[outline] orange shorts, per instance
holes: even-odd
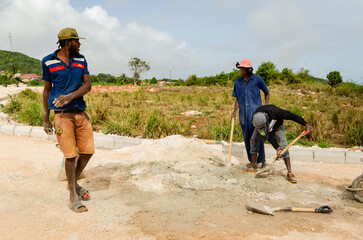
[[[84,112],[85,113],[79,112],[81,113],[59,113],[55,114],[54,122],[54,126],[56,130],[57,139],[60,147],[63,153],[65,158],[73,158],[77,156],[77,147],[79,153],[84,154],[94,154],[94,143],[93,132],[90,118],[88,113]],[[84,113],[88,115],[88,120],[84,114]]]

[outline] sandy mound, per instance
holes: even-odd
[[[162,193],[160,192],[172,191],[179,188],[194,190],[213,190],[217,189],[232,190],[243,190],[249,195],[254,197],[261,194],[270,193],[279,187],[280,184],[286,184],[284,179],[278,179],[272,175],[269,179],[260,180],[254,178],[253,174],[244,173],[236,158],[232,157],[232,166],[225,166],[227,155],[219,151],[212,148],[199,139],[188,138],[178,135],[174,135],[156,141],[144,143],[138,146],[124,148],[120,150],[123,160],[119,162],[118,170],[113,173],[113,178],[117,179],[121,178],[134,185],[139,191]],[[272,182],[266,185],[266,181]]]
[[[123,148],[120,152],[127,157],[126,161],[122,161],[122,165],[115,174],[120,175],[128,174],[127,178],[137,186],[139,190],[144,191],[163,192],[171,188],[178,187],[200,190],[219,188],[223,188],[224,184],[231,181],[220,177],[217,174],[227,170],[225,165],[227,156],[219,151],[212,148],[199,139],[188,138],[178,135],[174,135],[156,141],[144,143],[138,146]],[[238,162],[234,157],[233,164]]]

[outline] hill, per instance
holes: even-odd
[[[0,50],[0,70],[3,70],[7,72],[14,73],[19,72],[24,74],[29,73],[34,73],[38,75],[41,75],[42,71],[41,66],[41,61],[37,59],[33,58],[21,53],[2,50]]]

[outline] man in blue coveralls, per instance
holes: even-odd
[[[233,113],[231,114],[231,118],[235,118],[238,107],[239,109],[239,120],[243,133],[244,141],[247,153],[248,159],[250,163],[247,166],[247,172],[257,173],[257,170],[251,166],[252,158],[250,151],[250,140],[254,131],[254,127],[252,124],[252,116],[258,107],[262,105],[260,90],[264,91],[265,99],[265,104],[269,104],[269,90],[266,85],[264,81],[260,76],[253,74],[253,70],[250,59],[243,59],[241,62],[236,64],[236,67],[240,69],[242,76],[235,81],[232,97],[236,97]],[[265,157],[264,146],[262,141],[259,150],[260,150],[258,156],[257,163],[262,163],[262,168],[266,164]]]

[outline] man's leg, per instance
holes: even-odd
[[[94,141],[92,127],[90,123],[90,119],[88,113],[81,113],[76,115],[76,132],[77,146],[79,153],[79,160],[78,160],[75,172],[76,176],[76,191],[79,196],[81,196],[82,200],[89,200],[90,196],[87,190],[78,185],[77,181],[80,175],[88,163],[94,152]]]
[[[291,172],[291,168],[290,157],[286,157],[288,158],[284,158],[285,166],[286,164],[287,172],[288,174],[293,172]]]
[[[266,162],[265,155],[265,153],[264,144],[262,140],[259,144],[260,144],[258,157],[257,162],[258,163],[262,163],[262,164]]]
[[[78,196],[76,192],[76,183],[75,158],[66,158],[65,165],[65,169],[67,177],[70,195],[70,206],[71,206],[77,202],[79,202],[79,200]],[[76,210],[80,212],[89,210],[84,206],[77,208]]]
[[[252,160],[252,165],[251,163],[252,168],[257,170],[257,154],[251,154]]]
[[[77,182],[80,175],[88,163],[93,154],[80,154],[79,159],[75,168],[75,189],[78,195],[80,192],[81,187]]]
[[[252,136],[250,140],[250,152],[252,160],[251,167],[253,168],[246,171],[253,172],[257,171],[258,155],[257,155],[260,151],[260,146],[262,141],[260,136],[257,131],[258,130],[254,130]]]
[[[77,165],[75,171],[76,183],[80,175],[84,169],[85,167],[88,163],[93,154],[80,154],[79,161],[78,159]]]
[[[276,131],[275,134],[276,139],[280,149],[284,150],[287,146],[287,143],[284,125],[283,123]],[[291,163],[290,158],[289,151],[287,151],[283,154],[282,158],[283,157],[287,170],[287,180],[292,183],[296,183],[297,181],[291,169]]]
[[[248,160],[251,164],[252,160],[252,159],[250,151],[250,141],[252,133],[251,132],[251,136],[248,130],[248,128],[246,124],[242,124],[240,121],[241,128],[243,133],[243,135],[245,146],[246,152],[247,154]]]
[[[290,157],[286,157],[288,158],[284,158],[284,160],[287,170],[287,180],[291,183],[297,183],[297,180],[294,174],[292,173],[291,168]]]

